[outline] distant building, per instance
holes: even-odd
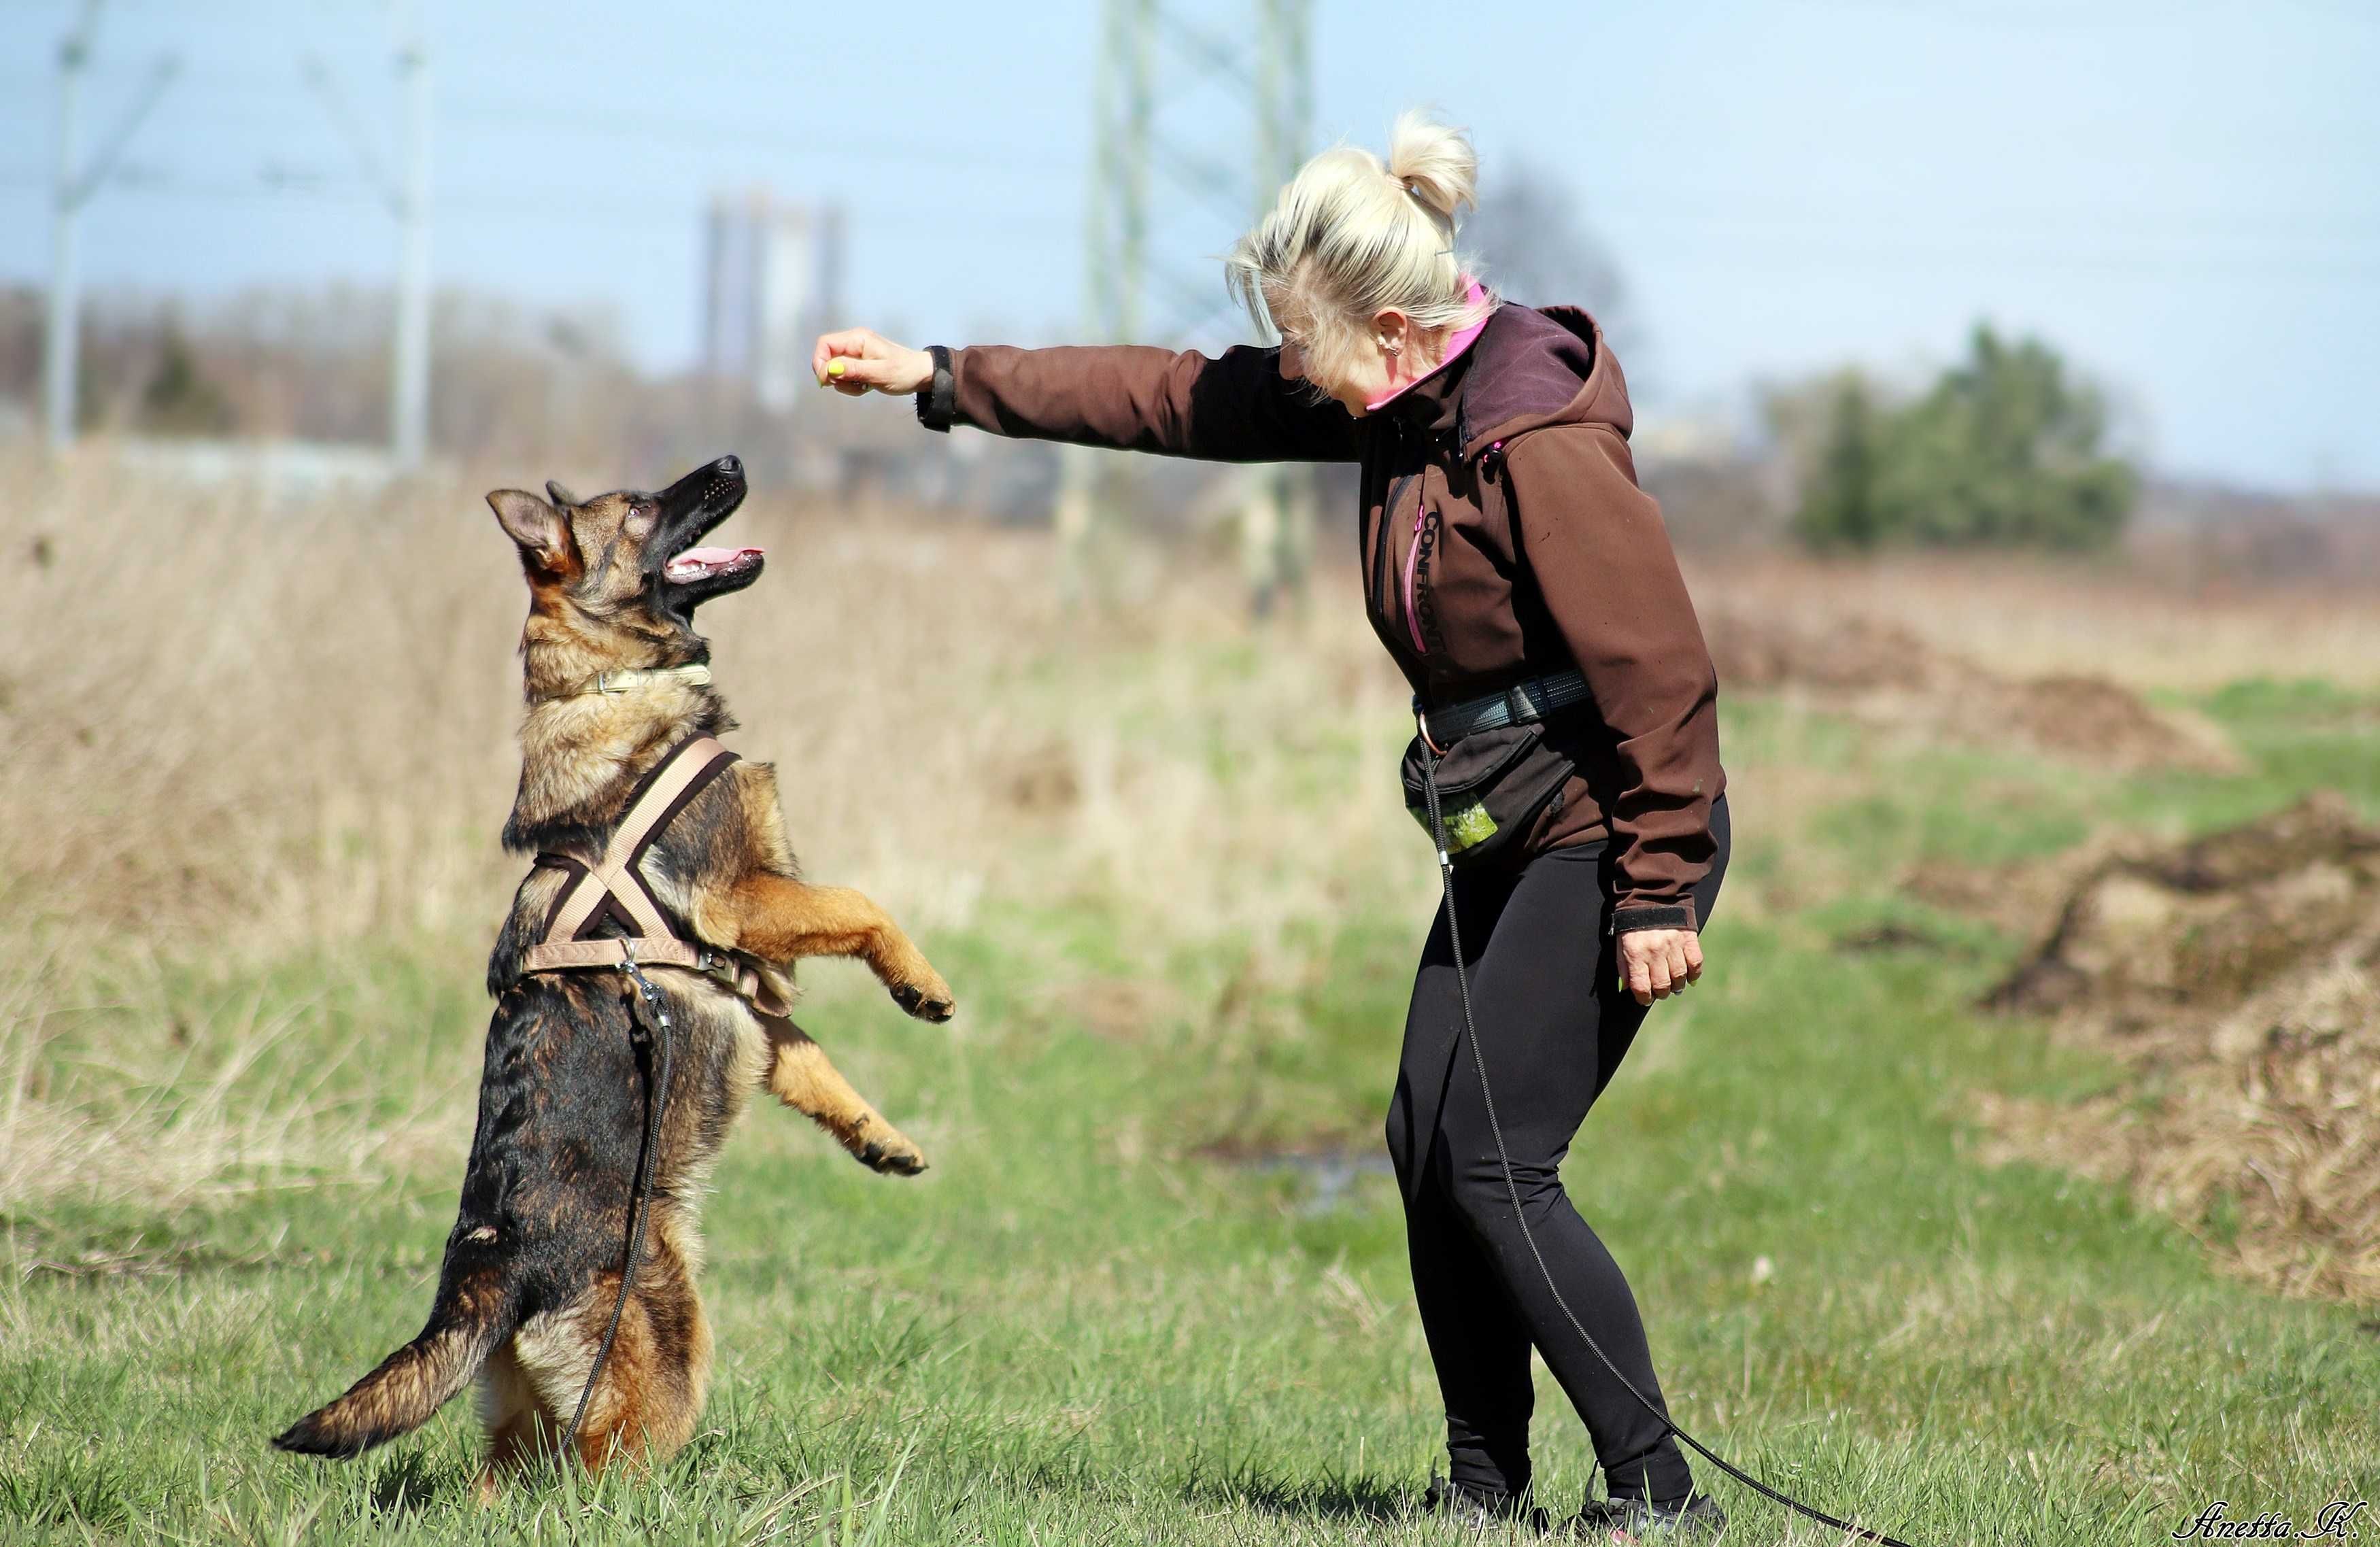
[[[792,408],[809,379],[808,359],[812,340],[840,315],[844,225],[841,208],[782,202],[763,189],[738,197],[716,196],[705,217],[703,364],[707,375],[747,384],[763,407],[779,412]]]

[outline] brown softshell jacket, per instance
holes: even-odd
[[[1621,372],[1590,316],[1571,307],[1534,308],[1501,302],[1470,348],[1376,412],[1359,418],[1279,373],[1277,347],[1232,347],[1217,358],[1137,346],[1022,348],[982,345],[952,351],[948,386],[921,396],[920,416],[933,429],[961,421],[996,433],[1224,461],[1355,461],[1362,469],[1360,550],[1370,622],[1424,702],[1443,707],[1577,665],[1592,692],[1594,713],[1568,714],[1557,734],[1581,767],[1524,841],[1526,854],[1609,837],[1617,872],[1614,928],[1698,927],[1690,893],[1712,862],[1709,805],[1722,791],[1713,667],[1655,501],[1639,489],[1627,440],[1633,420]]]

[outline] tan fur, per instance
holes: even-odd
[[[648,1250],[579,1437],[577,1460],[598,1469],[616,1456],[644,1464],[670,1456],[692,1435],[710,1372],[711,1338],[693,1285],[701,1259],[697,1211],[714,1155],[692,1130],[725,1131],[756,1085],[809,1118],[871,1168],[907,1175],[926,1169],[925,1154],[847,1082],[815,1040],[790,1019],[759,1014],[749,1003],[698,974],[662,973],[685,1014],[686,1036],[728,1060],[724,1087],[705,1111],[686,1102],[668,1113],[669,1128]],[[533,600],[524,632],[523,774],[513,814],[516,824],[616,821],[636,781],[717,702],[710,688],[670,683],[614,696],[571,691],[601,673],[684,665],[692,637],[657,626],[638,605],[636,556],[650,532],[635,496],[607,496],[563,510],[571,542],[552,566],[524,551]],[[849,956],[863,960],[910,1014],[946,1019],[953,1002],[950,987],[895,923],[859,892],[804,883],[784,825],[774,769],[743,761],[728,773],[733,810],[703,824],[714,845],[701,865],[677,870],[647,861],[643,873],[658,896],[702,942],[736,954],[787,1004],[795,997],[792,965],[804,956]],[[525,1324],[488,1365],[480,1399],[492,1443],[483,1485],[553,1448],[569,1421],[612,1311],[616,1275],[573,1309]],[[559,879],[525,885],[518,906],[541,918]]]
[[[625,1302],[618,1297],[626,1214],[619,1198],[643,1145],[623,1154],[616,1123],[600,1153],[571,1152],[569,1123],[638,1076],[624,981],[613,971],[563,971],[524,981],[519,953],[540,938],[565,873],[543,866],[525,877],[489,968],[498,1003],[486,1074],[518,1121],[488,1154],[476,1143],[431,1326],[334,1402],[294,1424],[274,1443],[305,1455],[350,1456],[417,1427],[476,1372],[489,1447],[478,1486],[490,1498],[507,1474],[554,1459],[619,1303],[618,1334],[596,1381],[574,1449],[584,1468],[658,1464],[695,1433],[712,1365],[711,1334],[694,1284],[702,1261],[698,1210],[721,1142],[757,1087],[809,1117],[871,1169],[909,1175],[926,1168],[924,1153],[851,1087],[809,1034],[701,972],[657,966],[647,970],[670,1008],[673,1074],[661,1124],[644,1251]],[[517,851],[567,852],[588,864],[610,841],[641,779],[685,740],[734,726],[710,688],[674,680],[613,694],[583,691],[599,674],[684,666],[708,656],[660,568],[741,500],[741,469],[723,459],[658,495],[625,493],[558,507],[520,490],[497,491],[489,501],[519,549],[531,596],[521,644],[526,698],[521,779],[504,840]],[[890,917],[856,891],[804,883],[785,832],[774,770],[745,761],[688,799],[645,854],[639,871],[660,903],[693,935],[761,977],[772,1006],[793,1002],[795,961],[826,954],[862,959],[908,1014],[941,1021],[953,1011],[951,988]],[[506,1229],[537,1240],[536,1253],[517,1258]]]
[[[923,1151],[885,1119],[832,1066],[822,1048],[790,1019],[761,1017],[760,1023],[771,1041],[771,1057],[767,1077],[768,1087],[784,1105],[809,1116],[854,1155],[880,1169],[909,1175],[926,1168]]]

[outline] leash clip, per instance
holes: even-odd
[[[1418,736],[1424,745],[1434,758],[1444,756],[1446,749],[1439,746],[1431,737],[1427,724],[1427,713],[1420,695],[1416,693],[1414,697],[1413,709]]]
[[[621,970],[631,981],[638,993],[642,997],[646,1009],[658,1023],[659,1029],[665,1036],[671,1031],[672,1026],[666,1006],[653,985],[642,971],[638,962],[634,941],[623,940]],[[644,1029],[643,1023],[632,1013],[631,1020],[639,1031]]]

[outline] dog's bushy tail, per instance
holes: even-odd
[[[392,1354],[334,1401],[298,1420],[271,1442],[283,1451],[344,1459],[403,1435],[422,1425],[476,1374],[490,1354],[517,1322],[511,1294],[455,1292],[443,1284],[430,1322],[418,1337]]]

